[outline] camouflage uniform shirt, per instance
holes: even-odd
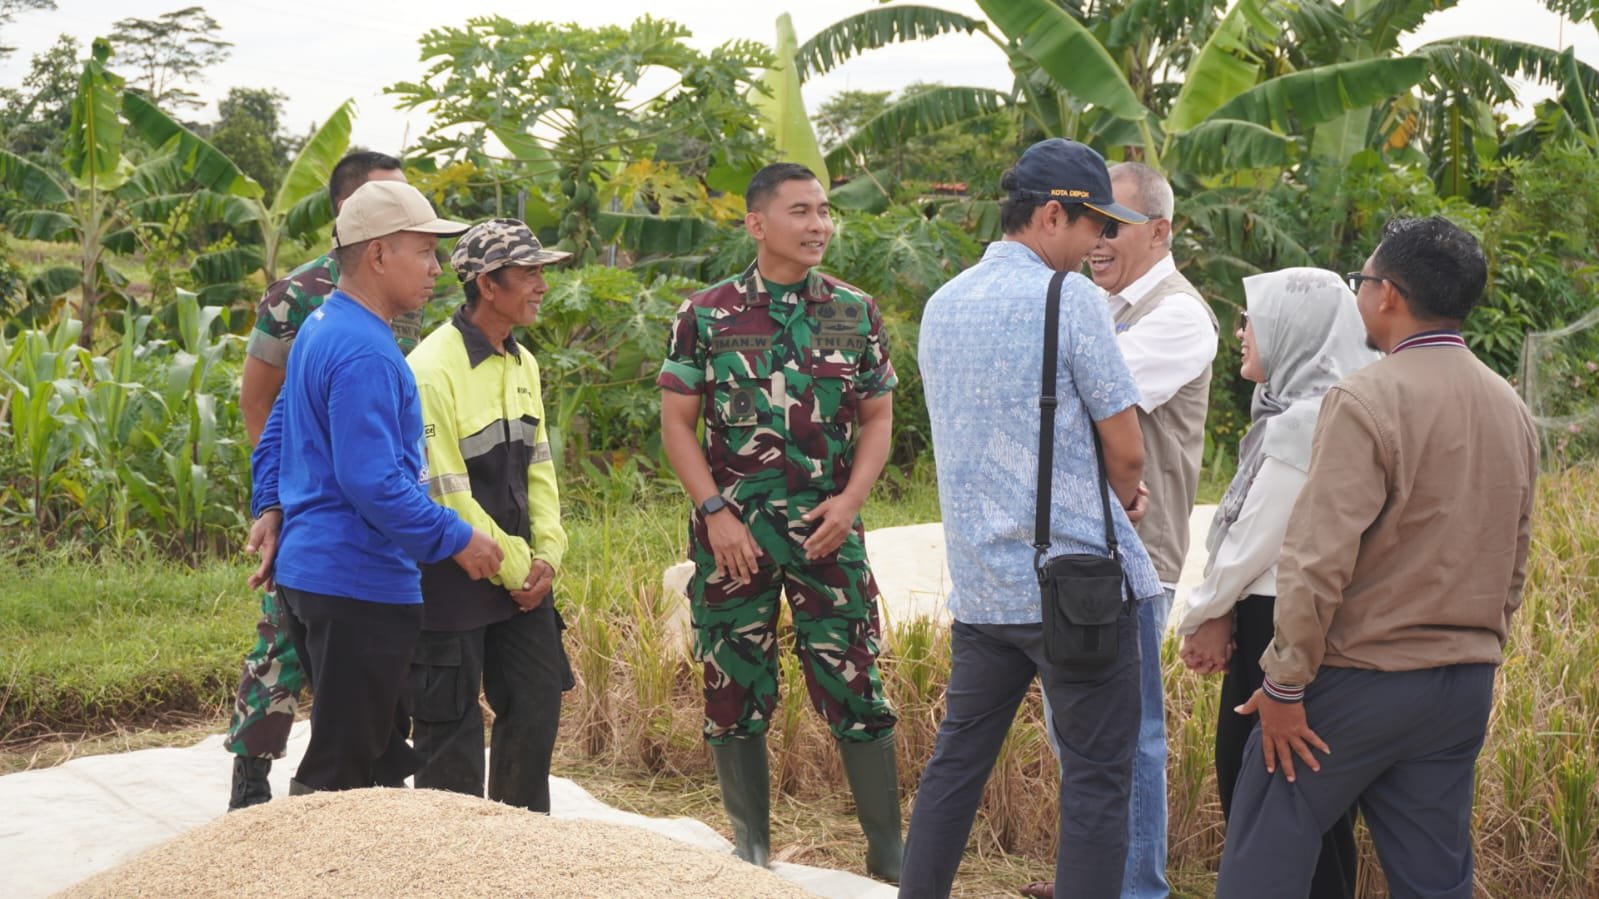
[[[888,352],[881,315],[874,301],[855,287],[812,271],[799,289],[775,299],[752,264],[743,273],[691,296],[678,311],[657,385],[666,390],[703,397],[704,451],[720,493],[744,511],[746,522],[755,514],[781,512],[793,529],[800,515],[847,485],[853,460],[855,428],[860,401],[888,394],[897,383]],[[774,535],[752,526],[757,543],[771,553]]]
[[[286,368],[290,346],[305,321],[335,289],[339,275],[338,263],[330,254],[325,254],[303,264],[269,286],[258,303],[255,325],[247,345],[247,353],[278,368]],[[415,347],[420,337],[421,311],[397,317],[390,323],[403,354]]]

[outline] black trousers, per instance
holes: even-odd
[[[405,741],[410,716],[403,703],[406,673],[422,623],[422,605],[388,604],[281,588],[288,607],[290,636],[314,693],[310,741],[294,779],[303,787],[316,791],[400,785],[421,766],[421,759]]]
[[[561,640],[562,623],[551,596],[531,612],[517,612],[509,619],[466,631],[423,631],[410,667],[408,692],[413,715],[412,741],[425,762],[415,777],[415,786],[483,796],[485,776],[483,718],[478,696],[480,683],[494,716],[488,770],[488,799],[544,813],[550,812],[549,770],[559,723],[562,692],[575,684]]]
[[[1235,608],[1235,651],[1222,684],[1215,744],[1215,764],[1224,819],[1231,819],[1234,792],[1242,767],[1246,743],[1257,722],[1256,716],[1237,715],[1232,709],[1244,702],[1263,684],[1264,675],[1259,662],[1274,636],[1274,596],[1252,595],[1240,601]],[[1320,853],[1310,887],[1309,899],[1353,899],[1355,893],[1358,853],[1354,835],[1355,807],[1351,808],[1323,834]]]

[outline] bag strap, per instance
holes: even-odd
[[[1035,515],[1035,569],[1042,579],[1044,560],[1050,547],[1050,507],[1052,487],[1054,422],[1057,405],[1058,374],[1057,370],[1059,310],[1061,289],[1066,273],[1057,271],[1050,281],[1046,301],[1041,389],[1039,400],[1040,418],[1038,464]],[[1101,442],[1096,428],[1090,423],[1090,429],[1093,439],[1101,488],[1102,511],[1109,557],[1118,558],[1118,546],[1114,533],[1109,502],[1109,491]]]

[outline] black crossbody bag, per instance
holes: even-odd
[[[1052,665],[1076,673],[1094,673],[1107,667],[1117,658],[1117,624],[1131,591],[1121,565],[1111,515],[1103,452],[1097,430],[1090,424],[1097,462],[1108,555],[1066,554],[1045,558],[1050,547],[1050,509],[1053,460],[1053,428],[1057,403],[1057,365],[1060,292],[1065,273],[1056,273],[1048,288],[1045,323],[1035,526],[1035,566],[1041,589],[1043,634],[1045,657]]]

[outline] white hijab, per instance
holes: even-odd
[[[1366,344],[1367,336],[1353,296],[1342,278],[1330,271],[1300,267],[1252,276],[1242,280],[1256,351],[1267,380],[1255,387],[1251,411],[1252,425],[1241,442],[1237,472],[1219,505],[1207,544],[1213,550],[1241,510],[1249,489],[1267,456],[1304,471],[1308,469],[1313,436],[1322,398],[1333,385],[1381,356]]]

